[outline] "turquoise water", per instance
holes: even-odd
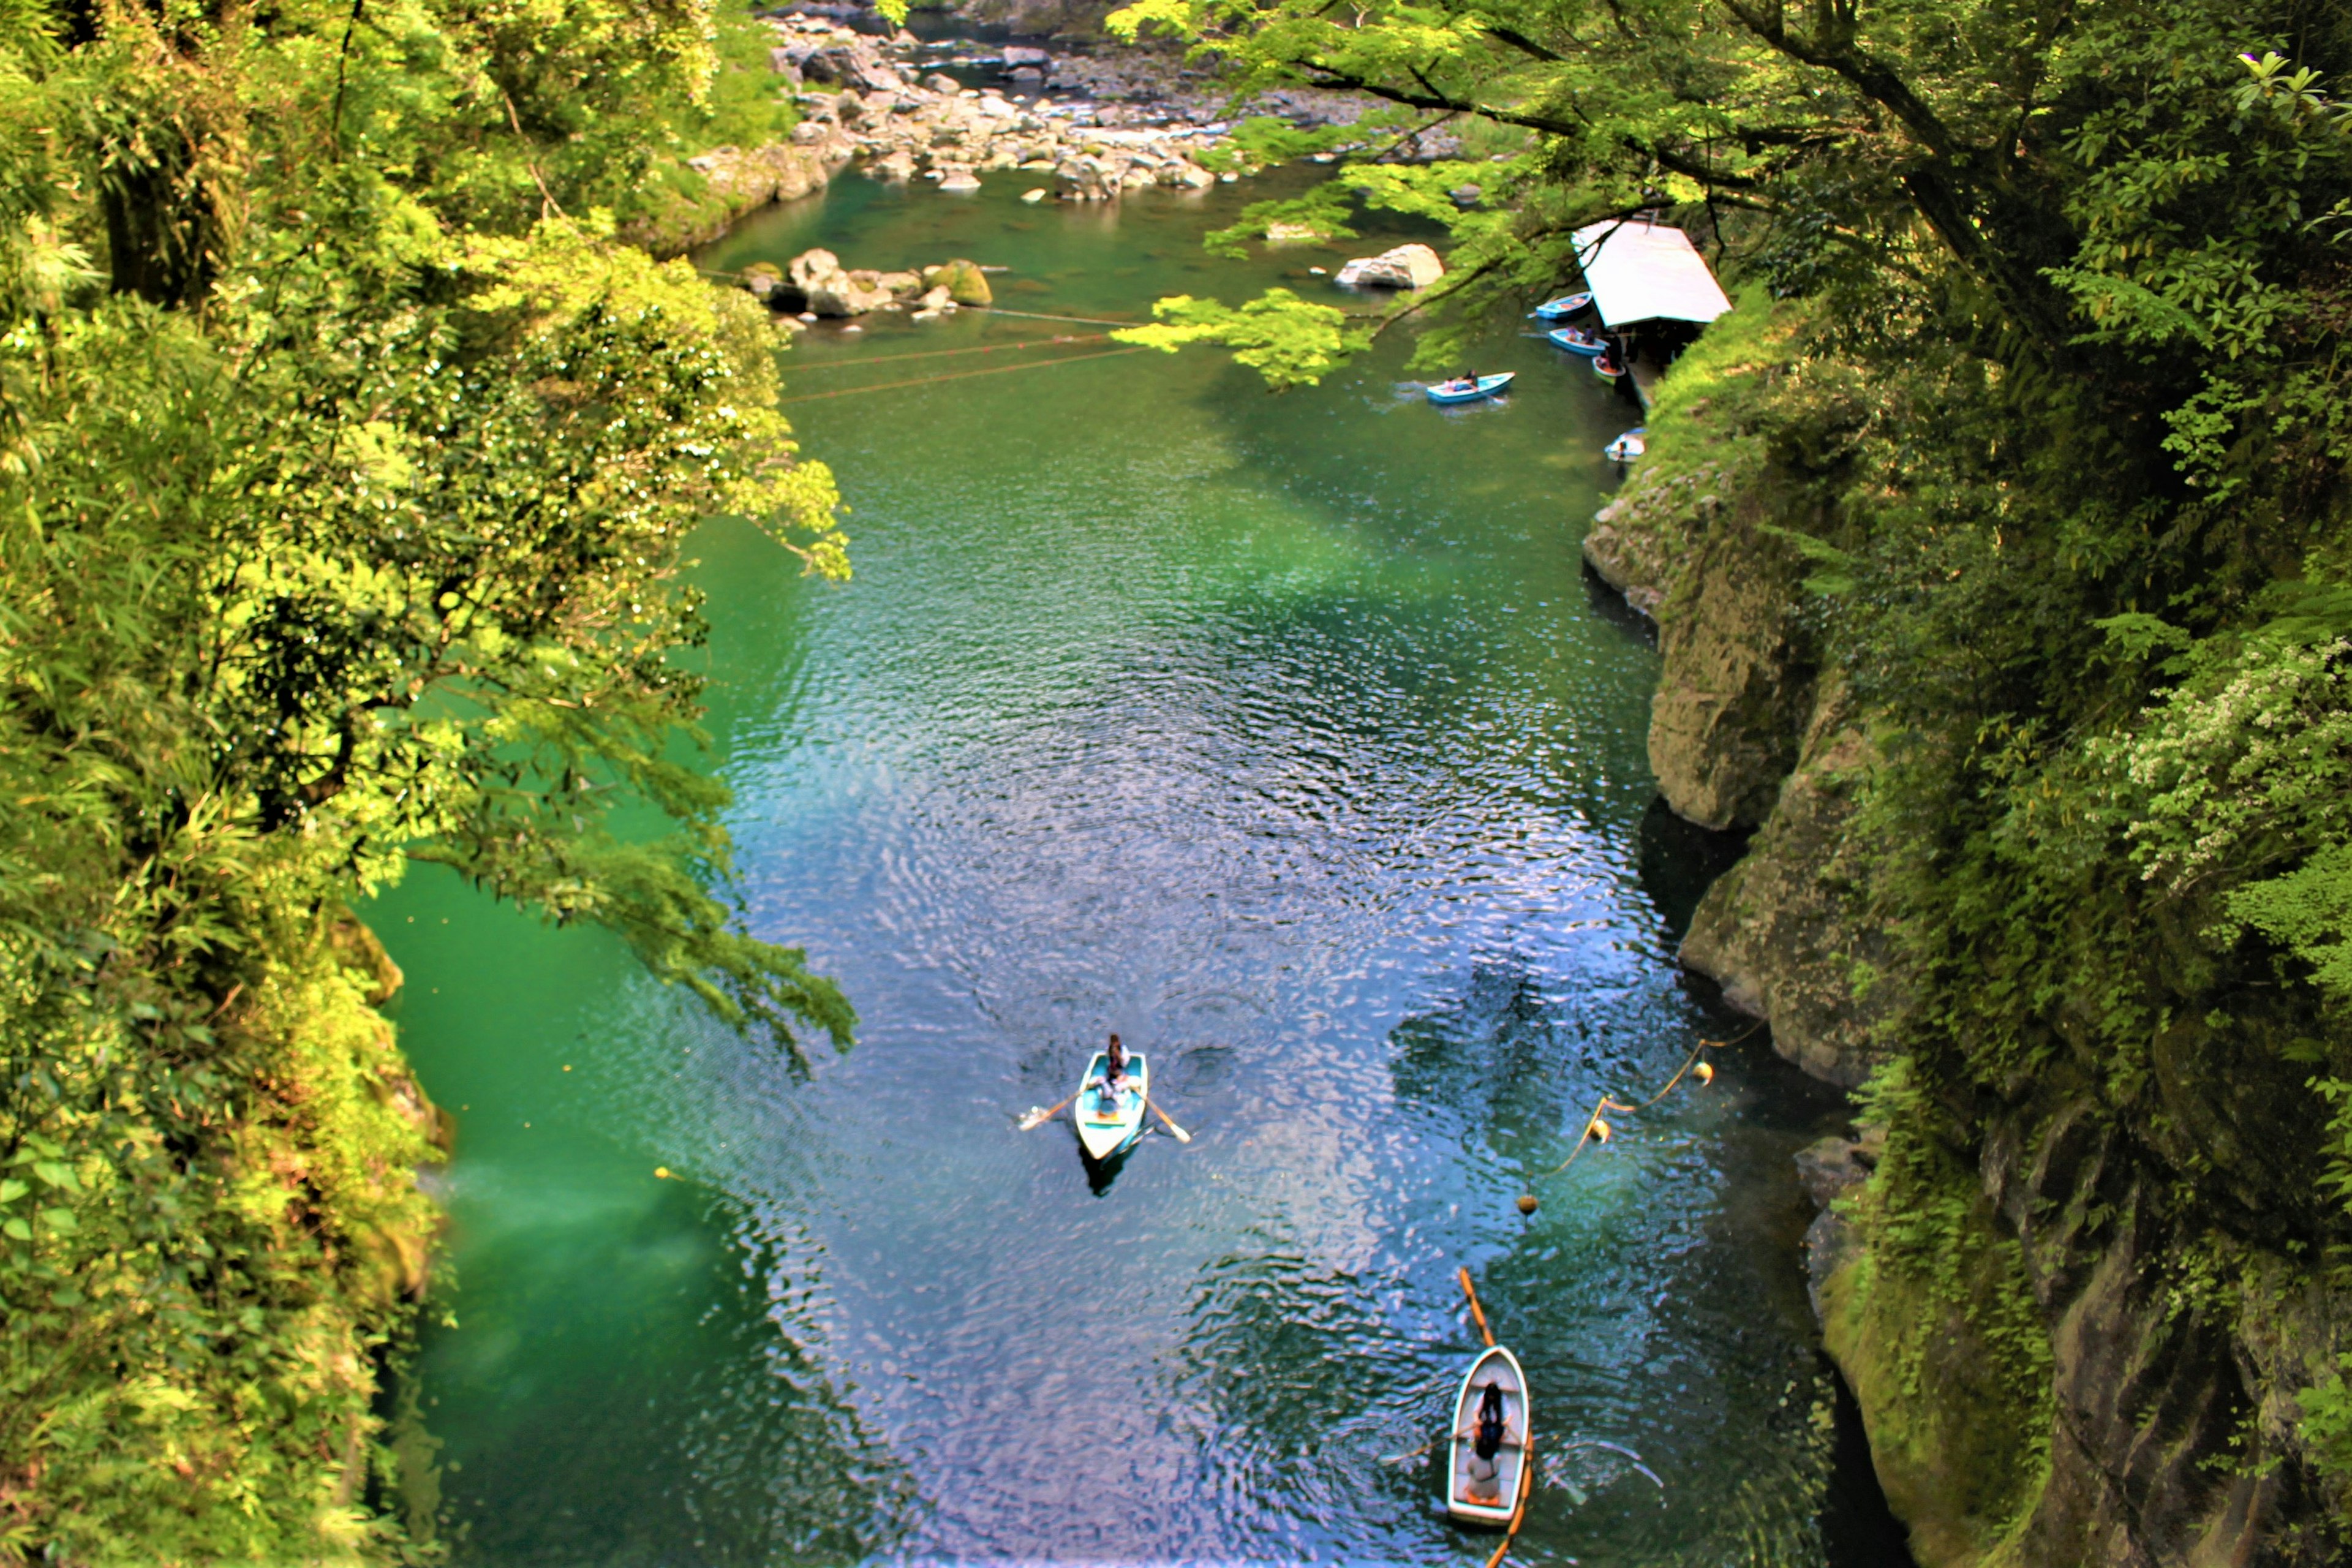
[[[1433,1439],[1475,1341],[1453,1275],[1468,1264],[1497,1331],[1528,1364],[1550,1457],[1516,1560],[1608,1564],[1822,1563],[1830,1409],[1795,1247],[1808,1217],[1788,1156],[1842,1113],[1753,1037],[1717,1051],[1715,1086],[1675,1097],[1551,1177],[1595,1097],[1663,1082],[1698,1040],[1739,1029],[1679,973],[1671,952],[1713,853],[1656,806],[1643,740],[1657,658],[1641,626],[1579,569],[1578,537],[1615,476],[1599,452],[1635,415],[1578,361],[1499,330],[1477,366],[1520,372],[1508,403],[1441,413],[1407,379],[1405,331],[1321,387],[1273,397],[1215,353],[1116,356],[954,380],[925,379],[1112,344],[897,359],[1099,328],[973,312],[943,322],[813,331],[786,358],[795,426],[848,497],[856,580],[827,586],[742,526],[705,529],[695,579],[710,595],[713,763],[731,784],[746,918],[840,977],[864,1018],[856,1049],[804,1071],[650,984],[597,932],[550,931],[420,872],[373,915],[410,978],[398,1015],[408,1053],[461,1130],[446,1187],[454,1275],[410,1379],[407,1446],[460,1564],[731,1564],[877,1562],[1483,1562],[1495,1542],[1438,1517]],[[993,267],[1002,305],[1046,315],[1132,319],[1168,292],[1244,294],[1398,237],[1235,264],[1202,256],[1196,241],[1264,186],[1090,208],[1021,205],[1017,174],[967,200],[847,179],[828,197],[763,214],[705,258],[723,269],[824,244],[857,267],[972,258]],[[1066,1122],[1017,1132],[1022,1110],[1059,1100],[1107,1029],[1150,1054],[1160,1099],[1194,1141],[1153,1135],[1110,1173],[1088,1173]]]

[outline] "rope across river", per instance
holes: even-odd
[[[997,374],[1152,351],[1138,345],[1013,364],[943,374],[824,392],[800,394],[779,399],[781,405],[909,388],[961,379]],[[814,373],[920,360],[1067,346],[1110,341],[1110,332],[1060,334],[1050,337],[882,356],[870,359],[848,358],[795,366],[797,373]],[[1140,324],[1134,321],[1026,312],[991,306],[975,308],[993,314],[1047,321],[1122,328]]]

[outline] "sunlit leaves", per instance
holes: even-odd
[[[1118,341],[1173,353],[1183,343],[1213,342],[1234,350],[1236,362],[1255,370],[1275,388],[1315,384],[1360,344],[1360,334],[1348,329],[1346,314],[1333,307],[1307,301],[1286,289],[1276,289],[1235,309],[1215,300],[1179,296],[1156,301],[1154,324],[1118,330],[1110,334]]]

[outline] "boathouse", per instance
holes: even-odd
[[[1658,375],[1705,325],[1733,308],[1707,265],[1685,231],[1642,216],[1591,225],[1574,232],[1572,242],[1604,331],[1623,351],[1644,405]]]

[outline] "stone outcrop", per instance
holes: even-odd
[[[1773,810],[1781,781],[1794,766],[1813,705],[1815,665],[1801,623],[1801,560],[1787,543],[1762,531],[1760,525],[1777,521],[1772,487],[1761,484],[1697,508],[1705,526],[1692,530],[1679,570],[1657,611],[1664,668],[1653,707],[1647,750],[1662,792],[1675,812],[1706,827],[1740,830],[1760,826]]]
[[[717,237],[750,213],[776,201],[795,199],[825,188],[835,171],[851,156],[851,149],[843,142],[817,136],[751,148],[723,146],[684,161],[688,186],[653,184],[640,195],[641,210],[624,228],[625,237],[659,256],[676,255]]]
[[[1350,259],[1341,268],[1334,280],[1341,287],[1415,289],[1427,287],[1444,277],[1444,266],[1435,251],[1426,245],[1412,243],[1392,248],[1376,257]]]
[[[1794,770],[1780,784],[1773,808],[1741,860],[1715,882],[1702,900],[1679,952],[1684,964],[1719,982],[1730,1005],[1771,1024],[1776,1049],[1813,1076],[1848,1088],[1858,1086],[1890,1052],[1880,1030],[1900,1016],[1907,995],[1889,933],[1874,906],[1873,885],[1882,847],[1855,834],[1857,808],[1876,755],[1864,731],[1848,710],[1841,689],[1831,682],[1813,709]]]

